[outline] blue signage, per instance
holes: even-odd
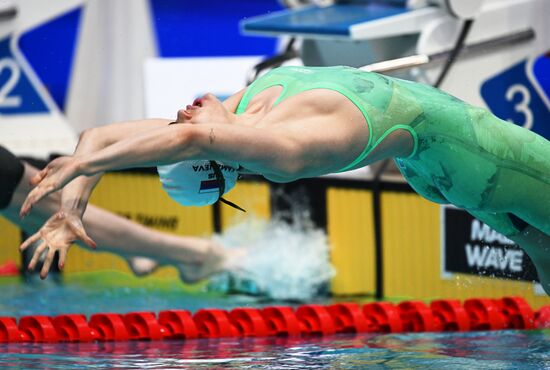
[[[492,112],[498,117],[529,129],[545,137],[550,140],[550,110],[546,102],[550,101],[549,90],[550,64],[546,55],[537,58],[534,62],[525,60],[496,75],[483,83],[481,87],[481,95]],[[536,83],[539,88],[534,87]]]
[[[10,46],[11,37],[0,41],[0,115],[10,115],[48,112],[48,108],[31,83],[11,51]]]
[[[535,81],[540,87],[547,100],[550,101],[550,52],[546,54],[538,57],[535,60],[532,67],[532,73]]]

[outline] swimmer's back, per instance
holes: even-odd
[[[499,119],[484,109],[472,106],[431,86],[393,78],[348,67],[332,67],[285,67],[274,69],[254,82],[246,91],[237,109],[237,113],[243,112],[251,99],[262,91],[272,86],[282,86],[283,90],[275,105],[292,96],[313,89],[328,89],[337,91],[353,102],[361,111],[369,125],[370,135],[364,150],[354,161],[343,167],[341,171],[360,167],[368,156],[391,132],[401,129],[409,132],[414,142],[413,152],[406,158],[396,160],[402,173],[417,192],[428,199],[441,203],[450,203],[471,210],[507,208],[507,197],[499,195],[494,192],[496,182],[513,182],[517,178],[522,178],[524,184],[535,184],[539,188],[550,185],[550,142],[528,130]]]

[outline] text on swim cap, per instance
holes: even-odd
[[[206,164],[204,165],[193,165],[192,167],[194,171],[195,172],[199,172],[212,171],[213,169],[210,164]],[[236,171],[236,169],[232,167],[225,165],[224,166],[223,164],[219,166],[222,171],[231,172],[231,173]]]

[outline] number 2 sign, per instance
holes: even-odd
[[[37,113],[48,112],[48,108],[18,63],[10,48],[10,44],[11,38],[0,40],[0,115],[16,115]]]
[[[0,76],[2,76],[4,72],[8,72],[8,77],[4,84],[0,86],[0,108],[5,107],[10,107],[15,108],[20,107],[21,103],[21,97],[17,95],[10,95],[19,80],[20,76],[20,70],[18,65],[13,59],[9,58],[0,59]]]

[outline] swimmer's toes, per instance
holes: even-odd
[[[228,250],[216,247],[210,250],[209,252],[202,261],[193,263],[180,263],[175,265],[183,282],[189,284],[193,284],[206,279],[214,275],[225,271],[234,270],[240,266],[240,262],[245,254],[245,250],[236,249]]]

